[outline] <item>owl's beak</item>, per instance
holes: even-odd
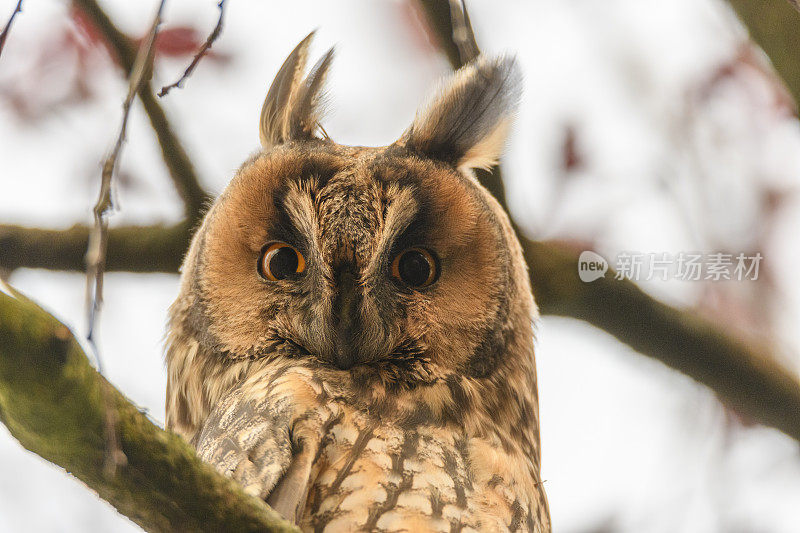
[[[364,361],[364,356],[359,348],[359,332],[363,330],[361,313],[362,293],[357,276],[351,268],[341,270],[336,277],[338,290],[333,306],[333,317],[334,349],[332,361],[338,368],[345,370],[359,363]]]

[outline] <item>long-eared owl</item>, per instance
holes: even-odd
[[[171,308],[168,341],[167,426],[191,443],[203,459],[308,531],[550,531],[550,519],[540,473],[539,425],[533,330],[537,312],[520,246],[503,208],[476,180],[472,169],[495,165],[520,95],[521,75],[513,57],[478,57],[447,80],[396,143],[379,148],[342,146],[320,134],[320,94],[332,57],[332,49],[304,74],[311,34],[285,60],[269,90],[260,117],[261,150],[244,163],[205,216],[185,259],[179,296]]]

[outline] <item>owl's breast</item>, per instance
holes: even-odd
[[[529,459],[506,450],[490,436],[467,435],[464,429],[450,425],[424,424],[411,425],[387,414],[377,416],[349,402],[346,395],[326,395],[327,386],[306,369],[286,372],[284,380],[295,384],[285,389],[293,395],[296,404],[293,434],[315,449],[315,458],[310,474],[307,499],[298,524],[305,530],[333,532],[340,531],[550,531],[543,492],[536,480],[538,470]]]

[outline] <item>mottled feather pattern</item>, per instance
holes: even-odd
[[[266,95],[259,128],[263,149],[245,162],[206,215],[184,260],[179,296],[171,308],[167,348],[167,426],[196,447],[199,456],[306,531],[550,531],[549,511],[540,472],[539,420],[533,330],[537,314],[520,245],[502,207],[476,180],[471,169],[490,166],[499,156],[519,96],[521,75],[513,57],[478,58],[455,74],[395,144],[375,148],[343,146],[317,136],[321,88],[333,56],[331,50],[305,75],[311,34],[290,53]],[[303,258],[303,268],[274,279],[263,275],[264,253],[276,244]],[[430,284],[415,283],[399,274],[398,259],[409,250],[424,259]]]
[[[197,444],[198,454],[226,475],[238,480],[248,491],[265,499],[289,466],[292,450],[301,447],[315,452],[305,504],[298,523],[305,529],[330,531],[418,531],[543,531],[545,502],[529,495],[541,494],[519,480],[517,471],[533,468],[531,462],[520,461],[502,447],[500,440],[489,435],[477,437],[451,425],[426,424],[413,427],[399,427],[394,423],[399,413],[384,413],[382,417],[371,416],[367,410],[353,408],[354,401],[342,389],[345,383],[326,372],[312,372],[309,368],[274,363],[254,372],[253,376],[224,397],[208,418]],[[334,386],[328,384],[324,377],[333,377]]]
[[[289,398],[269,398],[259,401],[248,398],[240,385],[223,397],[209,416],[198,438],[197,451],[200,458],[214,465],[222,473],[239,481],[247,492],[262,498],[267,497],[289,465],[292,453],[289,432],[290,409]]]

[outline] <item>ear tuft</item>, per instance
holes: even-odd
[[[312,138],[321,118],[321,102],[323,98],[323,88],[328,71],[334,55],[334,49],[330,48],[326,53],[314,66],[305,80],[298,89],[296,96],[291,107],[291,114],[289,122],[291,129],[289,133],[291,138]]]
[[[314,138],[321,118],[320,101],[325,78],[333,57],[333,47],[315,65],[307,77],[303,79],[308,56],[308,50],[315,33],[311,32],[295,48],[283,63],[270,87],[261,110],[259,133],[263,149],[267,150],[274,146],[291,140],[308,139]]]
[[[427,106],[418,112],[412,125],[397,143],[428,157],[450,163],[460,169],[471,168],[489,168],[495,164],[501,152],[521,95],[522,77],[515,58],[507,56],[492,58],[480,56],[456,72],[443,86]]]

